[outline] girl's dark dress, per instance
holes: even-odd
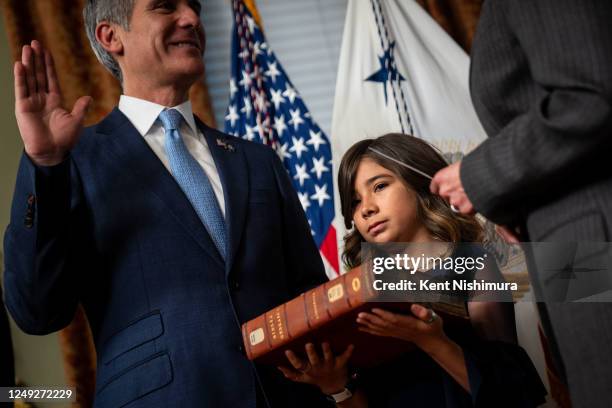
[[[367,394],[370,407],[401,408],[416,408],[420,407],[435,408],[494,407],[522,408],[535,407],[545,402],[546,391],[531,360],[523,349],[517,345],[499,341],[485,341],[478,338],[472,327],[459,331],[445,328],[446,334],[463,348],[471,391],[471,396],[442,368],[425,353],[419,350],[410,352],[386,364],[360,372],[360,388]],[[463,248],[454,253],[469,251],[472,256],[478,256],[476,247]],[[472,279],[473,275],[466,273],[457,277],[461,279]],[[426,273],[435,274],[439,272],[434,270]]]

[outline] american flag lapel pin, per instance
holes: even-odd
[[[234,152],[235,149],[234,146],[219,138],[217,138],[216,141],[217,145],[221,147],[225,150],[230,152]]]

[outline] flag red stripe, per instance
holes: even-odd
[[[337,241],[335,227],[331,225],[325,238],[320,246],[320,250],[323,254],[328,262],[332,267],[337,274],[339,274],[339,261],[337,247]]]

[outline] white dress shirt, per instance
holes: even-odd
[[[129,120],[143,137],[150,147],[167,169],[171,173],[164,142],[165,132],[161,122],[157,117],[166,107],[149,101],[125,95],[121,95],[118,108]],[[218,171],[206,140],[201,132],[196,126],[190,100],[171,108],[178,110],[185,120],[181,123],[180,132],[184,143],[190,153],[202,167],[210,181],[223,216],[225,217],[225,205],[223,189]]]

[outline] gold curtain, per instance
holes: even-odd
[[[470,52],[473,36],[480,13],[483,0],[417,0],[420,5],[429,13],[466,52]]]
[[[71,108],[76,100],[83,95],[93,96],[93,103],[86,118],[86,125],[96,123],[116,106],[121,91],[118,81],[98,62],[90,47],[83,25],[82,12],[85,0],[0,0],[0,6],[3,13],[8,38],[14,60],[20,59],[22,45],[29,44],[32,39],[38,40],[54,55],[58,77],[63,94],[65,107]],[[91,407],[93,402],[96,364],[95,351],[89,326],[83,310],[80,306],[72,323],[59,334],[61,350],[63,354],[67,384],[76,387],[77,400],[72,407]],[[216,127],[210,99],[205,81],[194,84],[190,92],[194,113],[210,126]]]

